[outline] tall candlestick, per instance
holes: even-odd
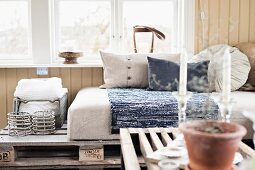
[[[231,93],[231,56],[228,48],[227,48],[224,53],[223,60],[222,78],[222,97],[220,105],[221,114],[222,118],[222,121],[229,122],[230,120],[231,112],[232,108]]]
[[[179,94],[180,96],[184,96],[186,95],[187,87],[187,61],[188,59],[186,51],[184,50],[185,51],[181,54],[180,61],[180,65],[179,80]]]
[[[222,83],[223,81],[222,86],[222,101],[223,103],[227,103],[230,102],[231,86],[231,56],[228,48],[227,48],[224,53],[223,64],[223,69],[222,73],[223,78]]]

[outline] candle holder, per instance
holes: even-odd
[[[179,96],[177,100],[178,100],[178,116],[179,124],[186,121],[186,116],[187,100],[187,96]]]
[[[232,113],[233,100],[231,99],[228,101],[227,101],[222,98],[219,103],[220,112],[221,116],[221,120],[224,122],[230,122],[230,118]]]
[[[186,121],[186,114],[187,102],[190,97],[192,93],[191,92],[187,92],[186,95],[180,95],[177,91],[176,93],[174,92],[173,94],[177,100],[178,102],[178,120],[179,124]]]
[[[173,96],[177,99],[178,103],[178,126],[183,122],[187,121],[186,120],[186,114],[187,102],[190,97],[192,93],[191,92],[187,92],[186,95],[180,95],[179,92],[172,92]],[[185,145],[184,137],[182,133],[178,130],[176,136],[176,137],[173,144],[180,147],[184,147]]]

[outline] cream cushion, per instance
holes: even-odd
[[[249,61],[251,66],[251,71],[250,69],[249,76],[247,82],[248,83],[254,86],[255,86],[255,43],[247,42],[243,43],[240,43],[235,46],[242,52],[247,55]]]
[[[222,76],[224,53],[227,48],[229,48],[230,53],[231,57],[231,90],[233,91],[237,90],[243,86],[246,82],[247,81],[249,72],[251,67],[248,59],[246,55],[239,51],[237,48],[222,44],[218,45],[212,46],[201,52],[197,55],[199,57],[203,59],[209,59],[210,63],[208,69],[208,76],[210,91],[215,91],[220,92],[222,89],[223,84],[222,82],[223,76]]]
[[[149,56],[155,58],[163,59],[168,60],[179,63],[179,54],[158,54],[154,53],[144,54],[118,54],[103,52],[102,51],[100,52],[103,63],[104,71],[104,85],[100,86],[100,88],[118,88],[116,87],[122,88],[126,87],[143,88],[147,88],[148,86],[148,65],[147,56]]]

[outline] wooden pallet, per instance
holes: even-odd
[[[145,129],[137,128],[138,129],[130,128],[123,128],[125,129],[120,129],[120,135],[121,145],[122,155],[121,153],[123,165],[122,163],[122,168],[128,170],[139,170],[141,169],[141,165],[139,160],[141,159],[140,156],[141,155],[145,158],[150,154],[157,150],[167,146],[168,143],[172,142],[173,138],[174,140],[178,134],[178,130],[175,128],[149,128]],[[241,153],[244,158],[255,156],[255,151],[248,146],[242,142],[241,142],[239,146],[239,152]],[[156,164],[146,161],[146,165],[149,170],[159,170],[159,168]]]
[[[91,141],[93,140],[83,141],[68,141],[66,124],[60,129],[58,129],[54,135],[32,135],[21,137],[12,137],[8,135],[8,129],[3,129],[0,134],[0,169],[64,169],[70,169],[74,168],[81,169],[92,169],[115,168],[119,168],[121,164],[120,155],[120,140],[99,140]]]

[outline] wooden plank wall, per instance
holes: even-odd
[[[72,102],[76,95],[79,90],[84,87],[98,86],[103,83],[102,72],[102,68],[49,68],[49,74],[46,76],[37,76],[36,72],[36,68],[2,68],[0,71],[0,128],[6,127],[7,123],[7,113],[12,111],[13,103],[13,94],[18,81],[24,78],[33,78],[58,77],[62,78],[62,83],[65,88],[68,88],[69,92],[68,100],[69,104]]]
[[[197,52],[209,46],[222,43],[233,45],[235,45],[239,42],[255,42],[255,0],[196,0],[196,12],[195,45],[196,52]],[[203,9],[205,14],[205,20],[203,25],[200,18],[200,17],[200,9]],[[203,33],[202,29],[204,31],[204,35]]]

